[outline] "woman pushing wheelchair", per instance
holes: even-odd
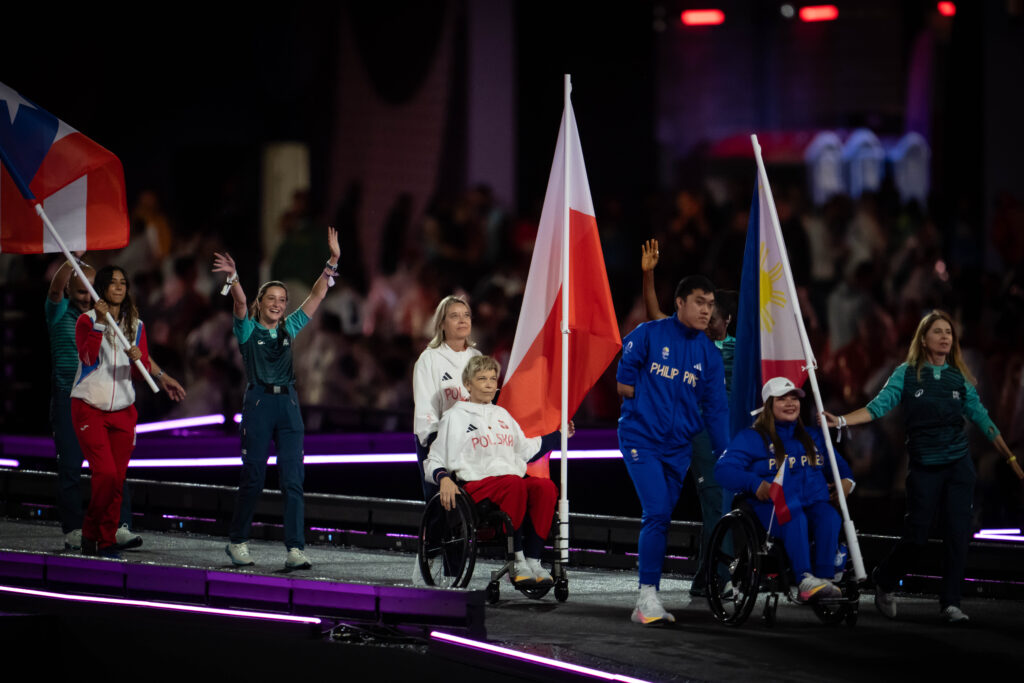
[[[835,496],[826,477],[831,478],[831,471],[825,460],[826,448],[819,428],[806,429],[800,418],[801,399],[805,393],[786,378],[776,377],[767,381],[762,390],[763,405],[752,427],[739,433],[716,463],[715,476],[725,489],[751,494],[753,510],[770,535],[781,540],[799,586],[800,599],[804,601],[841,597],[841,591],[833,582],[841,519],[829,500]],[[836,456],[845,495],[855,486],[846,460]]]
[[[525,476],[526,464],[558,446],[560,431],[540,437],[527,438],[518,424],[505,409],[491,403],[497,391],[499,364],[490,356],[476,356],[468,360],[461,378],[469,393],[469,401],[459,401],[444,413],[424,467],[425,479],[440,486],[440,500],[446,510],[452,510],[460,490],[453,477],[462,481],[464,490],[476,502],[489,499],[508,515],[515,530],[515,564],[511,578],[516,585],[551,585],[552,576],[541,564],[542,545],[550,530],[558,494],[555,484],[549,479]],[[574,428],[570,420],[569,436],[573,436]]]

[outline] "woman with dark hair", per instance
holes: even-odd
[[[941,513],[944,530],[944,574],[939,596],[941,617],[949,623],[967,622],[969,618],[960,608],[961,590],[971,529],[971,515],[976,474],[969,452],[964,417],[975,423],[1005,458],[1018,478],[1024,479],[1024,472],[981,403],[974,386],[975,381],[964,363],[955,326],[947,313],[936,310],[922,318],[911,342],[906,361],[895,370],[877,396],[864,407],[842,416],[825,413],[829,426],[841,428],[866,423],[885,415],[899,405],[903,408],[909,464],[906,482],[907,508],[902,535],[889,554],[872,573],[876,588],[875,605],[888,618],[896,618],[897,604],[893,591],[927,543],[930,524],[937,513]]]
[[[91,497],[82,525],[82,553],[119,558],[116,538],[124,483],[131,454],[134,447],[137,416],[132,378],[137,372],[132,363],[140,359],[146,368],[150,367],[145,329],[130,294],[130,285],[125,271],[117,266],[106,266],[96,273],[94,287],[100,298],[91,310],[81,314],[76,322],[75,339],[79,362],[71,396],[72,419],[81,449],[91,468]],[[126,351],[106,322],[108,311],[132,345]]]
[[[781,539],[799,586],[800,599],[805,601],[841,597],[840,589],[832,583],[841,522],[839,514],[830,503],[831,471],[825,460],[826,449],[820,428],[806,429],[800,417],[800,400],[805,394],[788,379],[776,376],[764,384],[762,391],[763,407],[752,427],[738,433],[715,466],[715,475],[724,488],[749,493],[757,499],[752,502],[755,513],[770,535]],[[853,490],[853,479],[845,460],[836,456],[845,494]],[[771,493],[774,483],[781,481],[781,496]],[[812,558],[809,539],[815,540]]]
[[[436,437],[440,420],[444,413],[457,402],[469,400],[469,394],[462,381],[463,371],[470,359],[481,354],[470,339],[472,331],[472,315],[468,304],[463,298],[450,294],[439,302],[433,318],[434,336],[417,360],[413,370],[414,428],[421,481],[425,501],[429,501],[438,491],[437,485],[424,478],[423,465],[428,456],[431,445]]]
[[[246,566],[255,564],[249,552],[248,543],[253,515],[263,488],[271,438],[276,444],[281,489],[284,499],[284,540],[287,551],[285,565],[287,569],[309,569],[312,565],[304,553],[303,443],[304,427],[295,386],[292,356],[292,341],[316,312],[336,274],[340,250],[335,229],[328,227],[329,260],[303,304],[286,317],[288,294],[284,283],[273,281],[262,284],[250,309],[238,278],[234,261],[228,254],[215,254],[213,271],[229,273],[226,287],[233,299],[234,331],[245,365],[248,384],[244,399],[240,430],[243,462],[235,508],[229,532],[230,540],[225,550],[235,565]]]

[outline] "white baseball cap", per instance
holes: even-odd
[[[762,401],[766,402],[769,397],[781,397],[789,394],[794,393],[801,398],[805,397],[805,392],[794,384],[790,379],[783,377],[774,377],[766,382],[762,389]]]
[[[766,403],[769,397],[781,397],[789,394],[794,393],[801,398],[805,397],[805,392],[794,384],[792,381],[784,377],[775,377],[768,380],[764,385],[761,393],[763,402]],[[763,411],[763,406],[751,412],[751,415],[755,415]]]

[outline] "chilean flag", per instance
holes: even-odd
[[[571,416],[621,348],[621,341],[608,283],[594,210],[571,102],[564,111],[516,333],[504,384],[498,403],[512,414],[528,436],[549,434],[561,426],[562,308],[564,209],[567,198],[569,208],[570,251],[569,284],[569,378],[568,411]],[[546,476],[547,462],[545,458],[534,462],[529,471],[533,476]],[[565,132],[569,135],[568,184],[567,190]]]
[[[33,205],[39,202],[70,250],[118,249],[128,244],[129,226],[123,168],[116,156],[0,82],[0,252],[30,254],[61,251],[59,246],[46,230]]]
[[[784,454],[783,461],[779,466],[778,470],[770,486],[769,492],[769,496],[774,506],[776,519],[782,524],[788,523],[791,519],[791,513],[788,507],[784,494],[783,485],[785,470],[785,456]]]
[[[762,405],[761,390],[764,382],[773,377],[787,377],[799,388],[807,379],[807,363],[798,326],[801,314],[796,293],[790,290],[785,276],[783,262],[789,259],[781,236],[777,237],[771,221],[771,206],[766,189],[758,179],[751,206],[743,261],[737,317],[737,330],[730,409],[732,437],[751,425],[751,411]]]

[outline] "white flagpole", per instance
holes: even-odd
[[[570,266],[569,259],[570,237],[570,208],[569,203],[571,183],[570,168],[570,145],[572,137],[570,129],[570,122],[574,117],[571,107],[571,75],[564,74],[563,155],[564,182],[563,193],[563,221],[561,278],[562,290],[562,319],[561,323],[562,345],[561,390],[561,439],[559,521],[560,552],[561,562],[566,565],[569,560],[569,507],[567,491],[568,391],[569,322],[569,306]]]
[[[81,281],[87,288],[94,301],[98,301],[100,298],[89,281],[85,276],[78,263],[43,210],[41,203],[37,202],[35,206],[36,212],[40,217],[47,229],[53,237],[72,266]],[[107,324],[111,326],[124,347],[126,351],[132,346],[125,337],[120,327],[108,311],[107,316]],[[154,393],[158,393],[159,389],[141,361],[137,359],[134,363]]]
[[[850,518],[847,503],[842,488],[833,445],[827,424],[816,376],[816,362],[809,341],[800,311],[798,302],[794,300],[792,311],[799,333],[815,403],[828,455],[843,520],[843,526],[856,578],[861,581],[867,577],[853,522]],[[777,213],[756,135],[751,135],[752,142],[757,164],[759,181],[763,185],[768,201],[769,214],[780,252],[780,258],[789,291],[795,298],[796,288],[793,279]]]

